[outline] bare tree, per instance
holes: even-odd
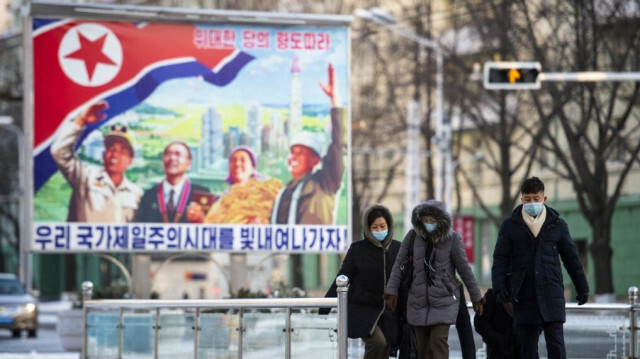
[[[614,293],[612,266],[611,232],[613,215],[631,169],[639,169],[637,160],[640,149],[640,118],[637,114],[640,87],[638,83],[605,82],[598,84],[554,83],[544,87],[550,95],[552,107],[536,102],[539,116],[549,116],[549,109],[555,109],[554,120],[559,126],[558,134],[552,132],[545,137],[544,148],[552,151],[559,163],[558,168],[552,168],[558,175],[572,183],[580,210],[592,229],[592,240],[589,248],[594,262],[595,290],[596,294]],[[557,28],[546,37],[542,37],[530,26],[529,33],[534,49],[545,68],[569,71],[637,71],[639,55],[640,35],[639,9],[630,2],[621,0],[604,2],[598,1],[569,2],[553,9],[546,9],[550,17],[559,18]],[[528,15],[533,15],[536,10],[523,7]]]
[[[447,96],[450,100],[450,113],[458,117],[458,136],[454,138],[454,157],[461,161],[468,157],[477,158],[478,154],[482,155],[483,167],[490,173],[481,177],[463,166],[456,167],[459,177],[471,190],[479,206],[497,228],[502,219],[510,215],[519,196],[519,188],[512,185],[530,175],[535,159],[534,154],[550,120],[546,117],[536,122],[528,122],[522,114],[530,110],[531,92],[485,91],[480,83],[468,77],[474,70],[474,62],[487,61],[487,57],[509,61],[517,61],[522,55],[522,49],[515,46],[520,40],[518,24],[512,20],[513,2],[500,0],[484,2],[465,0],[450,9],[453,29],[441,41],[449,46],[450,54],[447,58],[449,76]],[[498,212],[492,209],[493,198],[487,199],[480,194],[480,189],[483,185],[482,177],[488,177],[499,178],[499,191]],[[463,141],[470,132],[474,141]]]
[[[14,272],[16,268],[7,268],[4,254],[12,252],[18,254],[20,250],[20,232],[19,213],[21,209],[19,205],[20,192],[19,173],[19,151],[23,151],[19,147],[20,140],[16,136],[22,135],[16,132],[22,123],[21,103],[22,97],[22,77],[19,58],[21,47],[21,37],[19,33],[7,33],[0,38],[0,116],[7,116],[13,119],[15,127],[13,131],[0,125],[0,167],[4,171],[0,179],[0,271]]]
[[[517,198],[517,189],[510,189],[511,178],[517,171],[520,178],[528,176],[535,161],[553,171],[560,177],[572,183],[580,210],[591,227],[593,236],[590,247],[596,274],[595,293],[600,294],[613,293],[611,258],[611,223],[618,199],[622,193],[630,170],[638,168],[638,154],[640,150],[640,120],[636,113],[639,88],[638,83],[617,83],[583,84],[565,83],[544,83],[542,90],[534,92],[489,92],[467,85],[456,89],[458,103],[465,120],[469,120],[479,135],[477,145],[460,144],[462,151],[495,149],[484,153],[487,167],[499,175],[502,184],[501,217],[505,216]],[[497,0],[480,3],[468,1],[456,18],[463,26],[472,26],[483,46],[474,55],[487,61],[487,55],[503,60],[533,60],[541,62],[544,72],[607,71],[634,71],[638,68],[640,24],[637,4],[622,0],[561,2],[534,2]],[[470,73],[473,56],[456,58],[463,74]],[[474,190],[472,176],[461,169],[461,174]],[[497,118],[487,117],[486,113],[498,114]]]

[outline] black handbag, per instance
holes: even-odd
[[[410,239],[408,255],[402,261],[400,266],[401,274],[400,285],[398,291],[398,298],[399,332],[398,342],[400,343],[398,357],[400,359],[412,359],[417,358],[417,347],[415,333],[412,326],[407,322],[407,307],[408,295],[412,284],[414,268],[413,263],[413,247],[416,234],[414,230]]]

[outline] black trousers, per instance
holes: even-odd
[[[463,359],[476,359],[476,351],[472,326],[468,310],[466,306],[466,300],[464,294],[464,288],[461,284],[459,287],[460,305],[458,314],[455,325],[457,330]]]
[[[546,343],[548,359],[566,359],[566,353],[563,332],[563,323],[559,322],[547,322],[537,325],[533,324],[529,325],[519,324],[517,326],[519,335],[522,342],[522,346],[521,359],[539,359],[538,346],[540,331],[541,328],[544,332]]]

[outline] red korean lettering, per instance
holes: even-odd
[[[289,34],[285,32],[277,32],[276,35],[276,46],[278,50],[287,50],[289,47]]]

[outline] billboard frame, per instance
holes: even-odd
[[[32,289],[31,269],[32,235],[34,208],[34,171],[33,153],[34,120],[33,35],[33,18],[67,18],[88,20],[122,22],[151,21],[158,23],[193,24],[215,25],[221,24],[279,26],[284,28],[299,26],[315,26],[329,28],[346,27],[346,44],[347,79],[351,77],[350,61],[351,57],[351,30],[350,25],[354,18],[350,15],[290,13],[177,8],[150,6],[128,5],[62,3],[43,1],[33,1],[24,6],[22,10],[23,21],[24,97],[24,132],[25,136],[24,147],[25,156],[24,197],[22,230],[20,234],[20,275],[25,281],[27,288]],[[347,121],[345,129],[348,140],[346,162],[347,169],[346,173],[347,187],[342,189],[351,193],[351,127]],[[352,235],[350,225],[352,223],[351,198],[347,197],[347,236],[350,243]],[[351,96],[348,89],[343,97],[347,106],[345,115],[350,122],[351,116]],[[78,253],[73,251],[64,253]]]

